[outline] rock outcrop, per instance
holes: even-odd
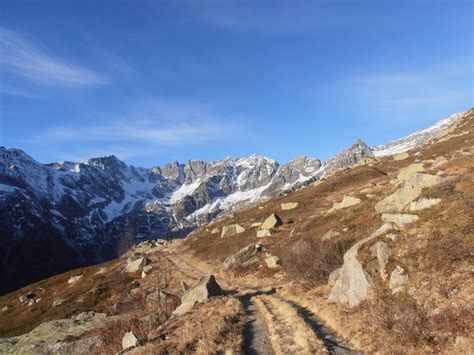
[[[375,208],[378,213],[394,212],[400,212],[412,202],[418,198],[424,188],[433,186],[440,183],[443,179],[441,177],[433,175],[419,173],[415,173],[410,176],[398,190],[384,199],[378,202],[375,206]]]

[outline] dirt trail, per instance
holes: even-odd
[[[362,354],[355,351],[334,332],[320,321],[315,314],[299,304],[291,300],[286,300],[276,295],[275,288],[260,289],[236,283],[216,275],[217,282],[225,289],[229,290],[233,295],[241,300],[249,320],[244,329],[244,340],[243,353],[248,354],[274,354],[297,353],[337,354]],[[193,265],[174,251],[167,250],[162,253],[180,273],[191,279],[195,280],[212,272]]]

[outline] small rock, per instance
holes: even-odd
[[[96,275],[97,275],[105,273],[107,270],[107,268],[102,267],[95,273],[93,274]]]
[[[389,283],[389,286],[392,291],[392,293],[396,293],[401,292],[404,288],[408,281],[408,276],[403,268],[397,265],[395,269],[392,271]]]
[[[345,208],[359,204],[361,201],[360,199],[355,197],[349,196],[345,195],[347,196],[344,196],[342,201],[338,203],[334,203],[332,207],[328,212],[329,213],[333,212],[333,211]]]
[[[329,231],[325,233],[321,239],[324,241],[330,240],[337,237],[341,235],[342,234],[338,232],[333,230],[334,229],[330,229]]]
[[[283,224],[283,223],[281,219],[277,214],[273,213],[266,219],[260,227],[262,229],[268,229],[275,228]]]
[[[214,228],[211,230],[211,234],[215,234],[219,233],[219,229],[218,228]]]
[[[387,278],[386,271],[386,267],[388,263],[390,255],[391,255],[391,249],[387,243],[380,241],[376,243],[370,248],[370,249],[373,255],[377,258],[378,266],[378,270],[381,277],[384,282]]]
[[[281,205],[281,209],[284,210],[290,210],[295,209],[298,205],[298,203],[296,202],[292,202],[288,203],[282,203]]]
[[[245,228],[239,224],[232,224],[230,225],[225,226],[222,228],[221,237],[222,238],[229,237],[234,235],[239,234],[245,231]]]
[[[264,237],[268,237],[272,236],[271,231],[268,229],[262,229],[257,231],[257,237],[261,238]]]
[[[252,223],[251,226],[253,228],[261,226],[263,224],[260,222],[254,222],[256,223]]]
[[[265,257],[265,262],[268,268],[272,269],[280,267],[279,266],[279,258],[276,256],[270,256],[266,258]]]
[[[9,306],[7,305],[2,308],[2,312],[6,312],[9,308]]]
[[[139,346],[139,341],[136,337],[132,331],[130,331],[125,334],[122,340],[122,346],[123,350],[126,350],[137,346],[138,344]]]
[[[78,275],[70,277],[68,281],[68,284],[72,284],[75,283],[81,279],[84,275],[82,274],[80,275]]]
[[[57,299],[59,300],[55,300],[52,304],[52,307],[57,307],[63,305],[66,301],[66,299]]]

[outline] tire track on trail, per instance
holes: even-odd
[[[217,281],[234,296],[238,298],[244,307],[248,320],[243,330],[244,342],[242,350],[244,354],[270,354],[301,353],[310,353],[344,355],[358,355],[363,353],[354,350],[331,329],[327,326],[311,311],[293,300],[285,299],[277,295],[275,289],[261,289],[239,284],[216,276]],[[211,273],[192,264],[173,251],[161,252],[173,265],[179,272],[188,277],[196,280]]]

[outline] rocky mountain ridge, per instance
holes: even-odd
[[[2,292],[67,269],[99,262],[115,257],[121,242],[127,234],[142,239],[184,235],[195,227],[206,223],[221,215],[326,177],[338,170],[347,168],[377,154],[381,148],[372,149],[360,140],[353,145],[321,165],[321,160],[302,156],[282,165],[266,157],[252,156],[245,158],[227,158],[221,161],[208,162],[193,160],[185,164],[174,162],[163,167],[141,168],[127,165],[114,156],[90,159],[83,162],[61,162],[49,164],[40,164],[21,150],[0,148],[0,226],[1,233],[0,248]],[[430,137],[440,133],[440,129],[427,129],[425,133]],[[422,132],[415,137],[417,143],[426,141]],[[448,124],[437,125],[444,129],[456,121],[452,118]],[[406,141],[401,140],[398,144],[406,147]],[[389,145],[392,150],[396,142]]]

